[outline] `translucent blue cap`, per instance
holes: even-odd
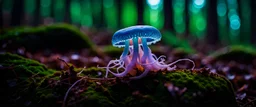
[[[153,44],[151,43],[155,43],[161,40],[161,34],[159,30],[152,26],[146,25],[135,25],[137,26],[132,26],[125,28],[119,30],[115,32],[112,38],[112,45],[116,47],[124,47],[125,45],[125,41],[128,40],[129,40],[135,37],[144,38],[146,38],[147,44],[148,45]]]

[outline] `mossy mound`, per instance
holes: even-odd
[[[105,74],[104,69],[95,67],[87,68],[82,72],[82,68],[77,68],[66,70],[70,73],[71,71],[76,74],[81,72],[80,76],[75,75],[66,75],[67,72],[63,73],[48,69],[43,65],[35,61],[31,60],[15,55],[6,53],[8,54],[0,54],[2,68],[4,73],[4,93],[8,93],[1,96],[1,99],[5,98],[2,104],[6,104],[9,106],[25,105],[26,106],[38,106],[42,107],[47,106],[59,106],[64,105],[83,106],[91,107],[96,106],[103,107],[128,107],[133,106],[137,107],[142,106],[159,107],[166,107],[173,106],[171,107],[187,106],[191,107],[205,106],[210,107],[225,106],[236,107],[236,102],[232,86],[228,80],[220,75],[208,73],[210,72],[204,69],[198,70],[189,70],[163,71],[155,73],[151,72],[148,76],[139,80],[135,80],[129,81],[126,77],[122,78],[107,78],[109,79],[103,78]],[[70,87],[70,92],[66,93],[69,89]],[[66,94],[67,96],[65,101],[64,99]],[[16,76],[17,73],[20,76]],[[21,68],[23,69],[16,69]]]
[[[231,45],[233,46],[228,46],[217,51],[211,54],[206,58],[208,59],[210,63],[220,60],[225,61],[234,61],[243,63],[248,64],[252,63],[253,61],[256,57],[256,48],[252,46],[238,45]]]
[[[14,54],[7,53],[3,54],[0,54],[0,61],[2,77],[2,82],[1,86],[3,87],[1,90],[2,93],[1,98],[1,105],[6,106],[28,106],[35,105],[35,103],[39,101],[42,101],[47,98],[47,102],[51,102],[53,94],[52,96],[52,91],[46,88],[47,89],[42,89],[42,86],[46,86],[45,81],[48,77],[55,73],[55,70],[49,69],[45,66],[36,61],[24,58]]]
[[[210,74],[205,70],[196,71],[184,70],[178,70],[171,72],[160,72],[156,74],[148,76],[144,78],[139,80],[135,80],[128,82],[120,82],[123,80],[115,80],[115,82],[111,84],[107,84],[106,82],[102,81],[98,83],[95,82],[89,83],[87,90],[80,95],[84,96],[88,99],[84,101],[76,104],[78,105],[105,106],[109,107],[116,106],[128,107],[133,106],[137,107],[142,106],[159,107],[168,107],[172,106],[176,107],[183,106],[195,107],[202,106],[212,107],[225,106],[229,106],[234,107],[237,105],[231,83],[223,77],[216,74]]]
[[[95,46],[86,35],[85,35],[76,27],[68,24],[60,23],[61,24],[56,24],[44,26],[32,27],[21,27],[6,29],[0,32],[0,43],[5,45],[7,41],[11,41],[11,43],[8,43],[6,48],[14,48],[23,46],[28,50],[33,51],[41,49],[52,49],[64,51],[65,50],[75,50],[85,48],[92,50],[92,52],[96,52]]]

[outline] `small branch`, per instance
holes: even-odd
[[[61,59],[58,57],[57,59],[65,63],[66,66],[70,67],[66,61],[62,59]]]
[[[249,104],[255,101],[256,101],[256,99],[255,99],[253,100],[252,100],[242,106],[243,107],[245,107]]]
[[[64,98],[62,105],[62,107],[65,107],[65,103],[70,90],[74,87],[77,83],[86,78],[87,77],[84,77],[80,79],[75,82],[67,91]]]
[[[78,80],[73,84],[72,85],[67,91],[64,98],[62,105],[62,107],[65,107],[65,103],[67,99],[69,93],[72,88],[79,82],[84,79],[87,80],[114,80],[117,78],[91,78],[87,76],[83,77],[82,78]],[[85,82],[86,82],[86,81],[85,80]]]

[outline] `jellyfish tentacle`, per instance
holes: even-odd
[[[191,69],[193,70],[195,68],[195,64],[194,61],[190,60],[192,59],[184,58],[186,59],[179,59],[167,65],[170,66],[171,66],[181,61],[188,61],[192,63],[193,65],[193,67]]]
[[[138,38],[139,37],[136,37],[132,39],[133,43],[133,56],[131,60],[130,64],[128,64],[124,72],[120,73],[115,73],[111,71],[108,72],[110,72],[117,77],[122,77],[129,73],[135,66],[137,62],[137,60],[139,56],[139,52],[137,51],[139,51]]]

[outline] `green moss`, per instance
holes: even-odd
[[[225,78],[221,76],[212,76],[208,74],[206,75],[201,74],[189,71],[190,70],[183,70],[185,71],[172,72],[166,75],[166,79],[171,82],[176,86],[181,87],[186,87],[187,89],[187,91],[183,94],[183,98],[188,100],[189,102],[187,103],[195,103],[201,104],[205,103],[206,104],[218,106],[216,105],[221,104],[227,104],[225,105],[232,104],[230,105],[235,104],[235,98],[233,90],[231,85],[229,81]],[[198,92],[202,93],[203,97],[192,97],[194,93],[198,93]],[[198,101],[200,98],[200,102],[199,103]],[[205,72],[207,71],[202,71]],[[201,102],[202,101],[203,99],[203,102]]]
[[[25,58],[15,54],[6,53],[4,54],[0,54],[0,63],[6,71],[4,71],[5,77],[12,77],[16,76],[21,77],[29,77],[33,75],[40,75],[44,76],[49,75],[55,72],[55,71],[51,69],[47,69],[46,66],[36,61],[28,59]]]
[[[155,75],[148,76],[140,80],[136,80],[126,83],[118,81],[118,79],[116,83],[108,85],[104,85],[103,84],[104,88],[100,87],[95,87],[96,85],[89,86],[90,88],[82,94],[88,97],[88,101],[94,102],[93,104],[97,103],[102,106],[102,104],[115,104],[118,106],[133,106],[137,107],[146,106],[154,107],[159,106],[163,107],[172,106],[194,106],[192,107],[201,106],[207,106],[214,107],[226,105],[232,106],[236,106],[236,102],[233,89],[230,82],[223,77],[215,74],[210,74],[204,73],[208,71],[200,71],[178,70],[172,72],[162,73],[158,73]],[[186,87],[186,91],[180,95],[173,90],[173,92],[168,91],[165,85],[167,83],[171,83],[175,86],[179,87],[180,90]],[[82,104],[89,105],[92,103],[88,102]],[[107,88],[108,94],[104,91],[102,91]],[[102,98],[104,103],[100,103]]]
[[[4,100],[7,105],[11,105],[15,106],[18,105],[29,106],[34,105],[39,101],[46,101],[42,99],[47,99],[47,102],[51,98],[53,98],[52,91],[52,89],[44,89],[45,86],[46,88],[46,79],[54,74],[55,70],[49,69],[44,65],[36,61],[24,58],[15,54],[5,53],[4,54],[0,54],[0,61],[2,77],[0,77],[4,80],[2,85],[5,94],[1,96],[1,99],[5,99]]]
[[[256,48],[252,46],[240,45],[231,45],[233,46],[228,46],[217,51],[209,55],[210,61],[214,61],[213,62],[217,60],[230,61],[235,61],[244,63],[248,64],[252,63],[252,62],[256,57]]]
[[[67,24],[55,24],[46,26],[30,27],[20,27],[3,30],[0,34],[0,43],[4,43],[9,40],[11,40],[13,44],[9,44],[8,47],[12,48],[13,47],[22,46],[26,47],[26,49],[33,51],[40,49],[47,49],[68,50],[74,50],[84,48],[88,48],[93,51],[91,52],[97,53],[96,46],[92,43],[88,37],[81,32],[80,31],[77,27]]]
[[[87,79],[76,84],[71,90],[68,95],[66,102],[67,105],[74,104],[77,106],[85,106],[90,107],[94,106],[105,107],[128,107],[132,106],[136,107],[147,106],[154,107],[158,106],[162,107],[179,106],[188,106],[192,107],[203,106],[211,107],[226,106],[236,106],[236,102],[234,92],[231,83],[225,78],[219,75],[210,73],[205,69],[192,71],[190,70],[162,71],[157,73],[151,73],[144,78],[138,80],[128,81],[123,78],[117,78],[113,80],[106,80],[102,79],[105,73],[104,69],[93,67],[91,68],[86,68],[82,74],[89,77],[94,77],[94,79]],[[46,68],[45,66],[35,61],[31,60],[15,55],[6,53],[8,54],[0,54],[1,62],[1,66],[6,67],[2,72],[4,73],[5,89],[8,96],[4,95],[0,97],[6,98],[6,102],[11,102],[7,105],[20,105],[29,104],[29,106],[59,106],[64,102],[62,102],[67,91],[74,82],[67,81],[69,77],[60,77],[60,75],[51,75],[55,71]],[[172,84],[179,89],[177,92],[175,87],[168,91],[168,84]],[[13,75],[13,71],[17,72],[21,76],[17,77]],[[75,72],[80,72],[82,68],[75,68]],[[101,76],[97,75],[99,71],[103,74]],[[95,80],[95,77],[100,78],[100,80]],[[76,80],[80,79],[82,77],[77,77]],[[180,91],[184,89],[184,92]],[[15,69],[16,67],[20,69]],[[34,75],[39,74],[41,75]]]

